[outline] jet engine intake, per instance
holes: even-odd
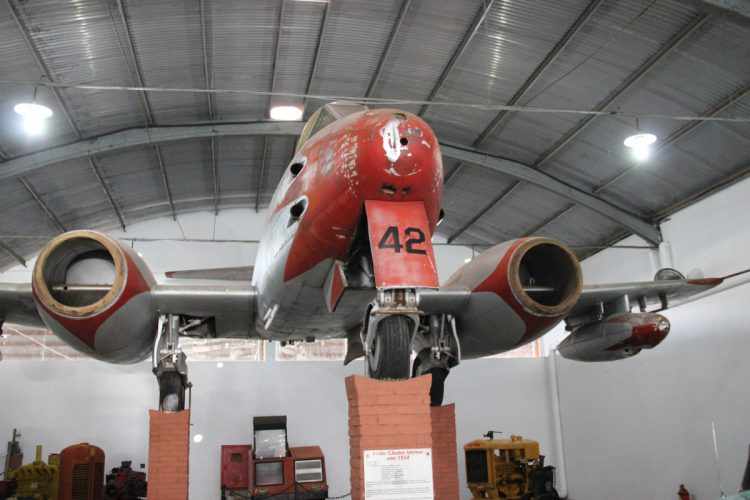
[[[138,254],[129,247],[101,233],[93,231],[72,231],[63,234],[50,241],[39,254],[32,274],[32,287],[37,308],[45,324],[58,336],[75,348],[88,355],[110,362],[135,362],[144,359],[152,347],[156,331],[157,315],[150,292],[156,284],[153,275]]]
[[[439,293],[471,292],[464,295],[462,307],[455,312],[463,357],[468,358],[494,354],[515,348],[535,340],[557,324],[573,307],[581,294],[582,280],[580,266],[576,257],[564,244],[548,238],[532,237],[506,242],[495,246],[484,252],[460,268],[440,289]]]
[[[670,322],[666,317],[655,313],[632,313],[628,312],[611,315],[606,319],[582,326],[576,329],[558,345],[558,350],[563,357],[579,361],[610,361],[628,358],[636,355],[643,349],[652,349],[661,343],[666,337],[670,330]]]

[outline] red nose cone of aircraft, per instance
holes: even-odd
[[[366,111],[361,120],[361,130],[369,130],[368,137],[359,143],[363,150],[358,156],[357,166],[361,196],[366,200],[399,201],[423,201],[433,230],[439,216],[441,202],[443,178],[442,159],[438,142],[434,133],[424,120],[415,115],[392,109]]]

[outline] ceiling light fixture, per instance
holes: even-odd
[[[650,156],[651,152],[651,146],[656,142],[657,138],[654,134],[648,133],[638,133],[627,137],[624,141],[624,145],[632,150],[632,153],[635,159],[640,162],[647,160]]]
[[[19,103],[14,106],[14,111],[22,117],[24,131],[29,135],[33,136],[40,135],[45,129],[46,122],[53,114],[51,109],[34,101],[29,103]]]
[[[32,101],[16,104],[13,110],[22,117],[22,125],[24,130],[28,135],[33,136],[40,135],[45,129],[46,122],[53,114],[52,110],[48,107],[37,103],[37,93],[38,87],[34,86]]]
[[[300,121],[303,115],[303,111],[300,107],[294,106],[275,106],[271,108],[270,115],[271,119],[281,121]]]

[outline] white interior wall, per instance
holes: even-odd
[[[290,445],[320,444],[326,456],[328,477],[332,495],[349,492],[349,473],[347,406],[343,379],[346,375],[363,373],[362,363],[356,362],[346,368],[335,362],[281,363],[225,362],[220,369],[215,362],[190,363],[190,377],[194,384],[192,412],[192,434],[201,433],[205,439],[200,443],[191,442],[190,465],[190,498],[196,500],[219,499],[220,449],[221,444],[243,444],[251,442],[251,422],[254,415],[284,414],[288,416]],[[14,427],[20,429],[27,463],[33,457],[34,445],[43,443],[45,454],[78,442],[91,442],[105,450],[107,470],[123,460],[133,460],[135,466],[147,462],[148,410],[156,404],[157,394],[155,382],[148,363],[129,366],[118,366],[92,361],[0,362],[0,392],[3,396],[0,414],[0,440],[9,435]],[[458,445],[477,438],[489,428],[522,434],[539,440],[544,450],[552,450],[553,438],[544,359],[487,359],[467,362],[448,378],[446,402],[456,402]],[[463,461],[460,454],[460,484],[465,485]],[[470,498],[469,491],[461,486],[462,499]]]
[[[745,464],[750,441],[747,355],[750,345],[748,308],[750,289],[747,276],[726,282],[719,292],[664,312],[672,323],[671,334],[658,348],[630,359],[611,363],[578,363],[561,359],[559,363],[559,377],[563,431],[570,497],[576,500],[627,499],[651,500],[674,498],[679,484],[684,483],[698,500],[719,499],[718,471],[726,493],[737,491]],[[685,273],[719,276],[750,267],[747,250],[750,246],[750,236],[746,216],[750,203],[750,181],[743,181],[678,213],[662,225],[663,237],[671,244],[674,266]],[[602,252],[583,262],[585,283],[651,278],[656,268],[656,260],[651,252],[612,249]],[[711,423],[716,422],[720,456],[719,469],[715,465]],[[622,243],[643,244],[634,237]]]

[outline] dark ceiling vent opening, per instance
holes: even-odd
[[[300,173],[304,166],[304,163],[300,162],[294,162],[290,167],[290,172],[292,176],[296,176]]]

